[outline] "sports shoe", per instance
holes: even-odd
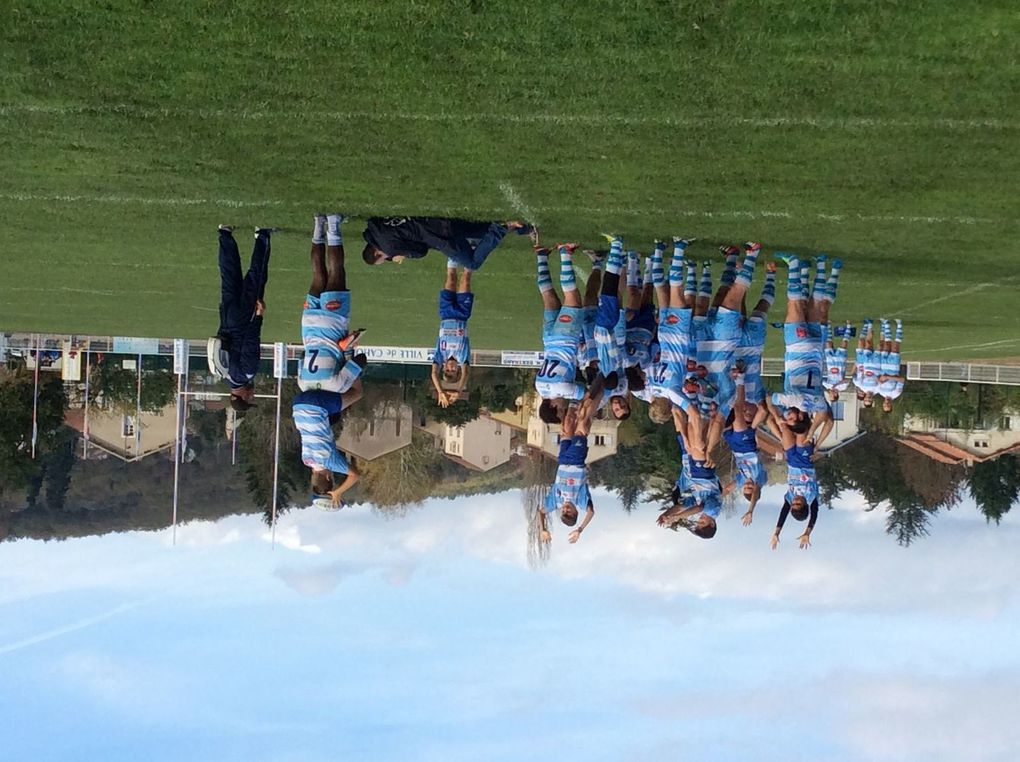
[[[723,245],[719,247],[719,251],[726,257],[732,255],[736,256],[740,254],[739,247]]]
[[[770,261],[766,263],[766,271],[770,273],[775,273],[778,269],[777,265],[774,261]]]
[[[674,245],[679,245],[685,249],[692,243],[696,241],[697,239],[693,237],[689,238],[685,238],[675,236],[672,238]]]
[[[578,244],[574,243],[562,243],[557,245],[557,249],[558,253],[562,254],[565,252],[572,255],[577,248],[578,248]]]
[[[597,252],[593,250],[589,249],[585,249],[584,252],[586,254],[593,264],[600,261],[604,260],[607,256],[603,253]]]
[[[843,265],[842,259],[838,258],[834,258],[832,262],[832,269],[841,269]]]
[[[753,241],[749,241],[744,243],[744,247],[746,252],[757,251],[761,251],[761,246],[760,242]]]
[[[774,256],[776,260],[779,260],[783,262],[789,267],[793,261],[797,261],[799,264],[799,259],[797,255],[792,253],[782,252],[775,252]]]
[[[550,253],[550,249],[547,247],[537,245],[533,247],[534,253],[538,256],[544,256],[548,257]]]
[[[234,227],[230,225],[220,224],[218,227],[218,231],[222,232],[233,233]]]
[[[827,262],[828,255],[824,253],[821,253],[811,259],[816,263],[820,262],[823,263]]]
[[[346,222],[350,219],[348,215],[344,213],[337,212],[326,216],[328,222],[329,217],[338,217],[341,224]]]
[[[622,238],[616,234],[605,233],[600,234],[611,244],[617,241],[622,242]]]
[[[254,232],[255,238],[262,234],[266,234],[268,235],[282,230],[282,228],[274,227],[256,227]]]

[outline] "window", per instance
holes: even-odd
[[[988,440],[974,440],[974,447],[977,448],[987,449],[989,445]]]
[[[594,444],[597,446],[606,446],[606,439],[605,435],[594,435]]]

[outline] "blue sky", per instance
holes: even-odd
[[[658,529],[649,507],[627,516],[611,496],[599,494],[597,519],[575,547],[558,531],[548,566],[535,572],[527,567],[525,526],[518,493],[429,502],[402,519],[387,519],[361,506],[336,515],[296,510],[280,521],[275,550],[257,516],[180,527],[175,547],[168,532],[114,535],[59,543],[23,542],[0,545],[0,710],[5,718],[5,759],[73,759],[430,760],[553,758],[564,760],[747,759],[1007,760],[1020,744],[1012,709],[1019,686],[1017,516],[989,527],[968,501],[932,521],[932,536],[905,550],[885,534],[882,510],[866,513],[853,493],[820,517],[812,550],[799,551],[790,526],[778,551],[767,548],[776,495],[768,494],[750,529],[731,517],[712,542]]]

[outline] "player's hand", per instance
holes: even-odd
[[[811,462],[817,462],[821,460],[825,456],[825,452],[821,451],[816,451],[818,452],[813,453],[811,457]]]
[[[806,532],[799,536],[799,545],[800,549],[805,549],[811,546],[810,537],[810,532]]]
[[[337,488],[329,492],[331,503],[334,508],[342,508],[344,504],[341,498],[342,493],[341,489]]]
[[[366,353],[359,353],[353,357],[353,361],[363,369],[367,366],[368,360]]]
[[[770,544],[771,549],[774,550],[776,549],[779,543],[779,534],[774,532],[771,537]]]
[[[542,529],[540,533],[540,542],[545,543],[550,543],[552,538],[551,533],[547,530]]]
[[[753,510],[748,510],[742,517],[741,521],[742,521],[743,526],[747,526],[751,525],[753,517]]]
[[[258,316],[263,316],[266,310],[266,305],[264,301],[260,299],[256,300],[255,314]]]
[[[714,458],[709,454],[706,453],[706,458],[705,456],[704,463],[706,468],[714,468],[716,465]]]
[[[438,392],[438,401],[439,405],[443,408],[447,408],[450,404],[450,400],[448,395],[444,392]]]
[[[672,525],[674,517],[682,510],[679,507],[675,506],[659,514],[657,522],[660,527],[668,527]]]
[[[569,533],[568,542],[571,544],[575,544],[581,536],[581,529],[576,529]]]

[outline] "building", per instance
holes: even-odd
[[[996,428],[985,427],[969,429],[945,428],[939,427],[936,421],[908,415],[904,421],[905,434],[898,438],[898,442],[935,460],[946,464],[971,466],[975,463],[992,460],[1010,452],[1020,452],[1020,410],[1006,411]]]
[[[158,452],[172,450],[176,439],[176,403],[171,403],[157,412],[125,413],[90,406],[88,413],[88,423],[86,432],[84,408],[68,409],[65,414],[65,424],[81,433],[90,448],[94,447],[107,454],[128,462],[136,461]]]
[[[345,427],[338,440],[338,448],[362,460],[370,461],[398,450],[411,444],[413,428],[413,415],[410,405],[402,403],[398,405],[386,405],[380,415],[374,415],[367,419],[349,418],[345,422]]]
[[[488,471],[510,461],[511,452],[511,441],[513,430],[503,422],[483,416],[462,426],[444,426],[440,441],[445,454],[468,468],[479,471]]]

